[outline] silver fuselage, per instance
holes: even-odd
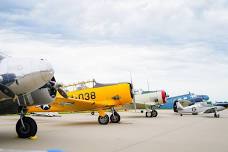
[[[208,104],[204,102],[200,102],[198,103],[197,103],[193,105],[187,107],[179,108],[178,109],[178,113],[186,114],[189,113],[189,114],[196,113],[214,113],[214,110],[218,112],[223,110],[226,108],[222,106],[215,106]],[[211,110],[209,109],[215,109],[213,110],[209,111]]]
[[[6,57],[2,57],[1,55],[0,62],[0,83],[5,85],[12,90],[15,94],[20,95],[30,93],[38,89],[48,83],[54,75],[54,71],[52,67],[48,61],[47,60],[39,59],[22,58]],[[8,98],[10,98],[4,94],[0,91],[0,102]]]

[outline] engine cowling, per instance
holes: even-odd
[[[46,84],[46,85],[39,89],[35,90],[35,91],[25,95],[21,96],[19,96],[19,100],[21,105],[29,106],[36,105],[46,105],[54,101],[57,93],[56,89],[54,88],[50,85]]]
[[[31,93],[31,96],[33,100],[33,105],[45,105],[50,103],[54,101],[56,96],[56,90],[48,87],[44,87],[46,88],[41,88]]]
[[[165,91],[163,90],[159,90],[161,91],[144,91],[140,94],[136,94],[135,97],[136,103],[139,103],[151,105],[158,105],[165,104],[166,102],[166,98],[168,97]]]

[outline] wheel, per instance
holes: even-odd
[[[152,117],[152,112],[146,112],[146,117]]]
[[[183,114],[180,114],[180,116],[183,116]]]
[[[18,135],[19,138],[28,138],[36,135],[37,131],[37,125],[35,121],[33,119],[29,117],[24,117],[22,118],[25,128],[23,128],[20,118],[18,121],[16,125],[16,131]]]
[[[141,113],[144,113],[143,109],[142,111],[141,109]]]
[[[92,112],[91,111],[91,115],[94,115],[96,113]]]
[[[215,118],[219,118],[220,116],[220,115],[215,113],[214,116]]]
[[[103,125],[107,125],[109,122],[109,116],[107,115],[103,116],[105,117],[99,116],[98,119],[99,124]]]
[[[115,111],[113,116],[113,114],[111,114],[110,119],[112,123],[119,123],[120,121],[120,115],[116,112]]]
[[[157,117],[158,113],[156,110],[153,110],[152,113],[152,117]]]

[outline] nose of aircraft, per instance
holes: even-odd
[[[161,92],[162,98],[164,105],[166,103],[166,99],[167,95],[165,91],[163,89]]]
[[[40,72],[42,77],[44,81],[48,81],[52,79],[50,78],[53,78],[54,74],[54,70],[52,66],[47,60],[41,59],[40,60]]]

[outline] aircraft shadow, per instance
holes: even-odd
[[[117,125],[124,125],[133,124],[131,123],[126,122],[122,122],[115,124],[117,123],[110,123],[107,125],[101,125],[96,121],[86,121],[82,122],[73,122],[65,123],[57,124],[57,126],[67,127],[74,126],[102,126]]]
[[[10,143],[8,142],[13,143],[17,143],[19,139],[20,140],[20,138],[18,138],[16,134],[14,134],[7,132],[0,132],[0,147],[3,148],[2,145],[3,147],[4,143]],[[26,139],[21,139],[21,140],[25,140]]]
[[[214,119],[212,118],[217,119],[227,119],[228,117],[227,115],[222,115],[218,118],[213,117],[215,116],[206,115],[201,117],[207,118]]]
[[[60,126],[91,126],[98,125],[98,122],[92,121],[85,121],[83,122],[71,122],[58,124],[56,125]]]

